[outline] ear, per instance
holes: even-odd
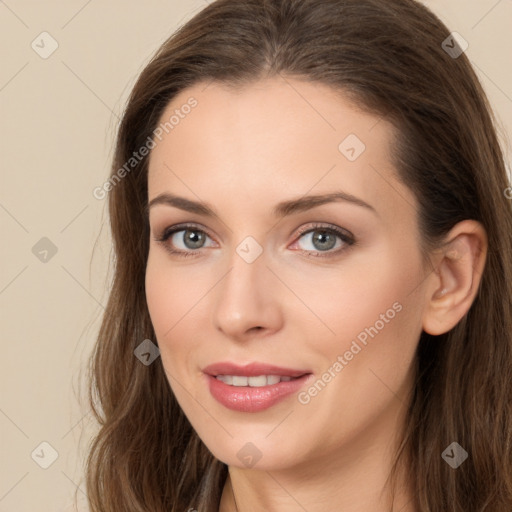
[[[427,279],[425,303],[423,318],[423,331],[433,335],[439,335],[447,332],[455,326],[469,310],[478,291],[487,255],[488,241],[486,231],[479,222],[472,220],[464,220],[454,226],[448,234],[442,247],[434,252],[431,259],[434,266],[434,270]]]

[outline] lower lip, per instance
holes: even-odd
[[[303,376],[286,382],[280,382],[276,384],[259,387],[251,387],[247,386],[239,387],[229,385],[210,375],[206,375],[212,396],[220,403],[229,409],[241,412],[259,412],[267,409],[294,393],[298,392],[301,387],[308,381],[312,374],[307,374]]]

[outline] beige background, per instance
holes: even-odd
[[[0,421],[0,512],[70,511],[75,491],[81,504],[85,499],[82,468],[86,446],[94,427],[85,401],[79,404],[81,374],[95,338],[106,299],[107,272],[110,248],[104,200],[96,200],[91,193],[107,179],[114,135],[120,113],[134,80],[155,50],[176,28],[206,4],[205,0],[155,0],[151,2],[86,0],[46,1],[0,0],[0,32],[3,38],[0,73],[1,143],[1,175],[0,218],[2,233],[0,296],[2,326]],[[512,0],[436,0],[426,2],[452,30],[460,33],[469,43],[467,53],[476,68],[502,126],[502,140],[509,148],[512,129]],[[52,48],[49,36],[38,36],[45,30],[58,42],[58,49],[45,60],[31,47],[32,41],[40,54]],[[52,450],[41,442],[49,443],[59,455],[46,470],[39,465],[52,463]],[[48,249],[47,237],[58,251],[53,255]]]

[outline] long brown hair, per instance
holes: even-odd
[[[415,360],[416,378],[396,464],[407,459],[417,510],[428,512],[511,512],[512,500],[512,208],[505,191],[509,185],[492,109],[465,52],[456,58],[445,47],[451,31],[426,7],[414,0],[216,0],[168,38],[142,72],[130,96],[118,133],[108,203],[114,250],[114,279],[91,364],[90,402],[100,426],[87,459],[86,483],[91,512],[182,512],[192,508],[204,512],[217,512],[228,467],[212,455],[192,428],[171,391],[160,358],[147,367],[134,356],[134,349],[145,339],[156,341],[145,301],[145,270],[149,246],[149,226],[146,214],[148,158],[143,158],[126,171],[126,162],[152,137],[166,106],[179,92],[196,83],[214,81],[239,86],[278,74],[328,85],[346,95],[359,107],[393,122],[399,133],[393,153],[400,179],[412,190],[418,201],[422,243],[428,248],[436,247],[455,224],[467,218],[480,221],[488,233],[489,249],[479,291],[468,313],[451,331],[441,336],[421,335]],[[454,471],[440,455],[455,440],[469,453],[469,459]],[[450,39],[449,47],[460,47]]]

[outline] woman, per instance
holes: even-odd
[[[217,0],[204,9],[164,43],[135,84],[120,126],[108,196],[115,255],[115,277],[93,360],[91,400],[101,427],[91,449],[86,473],[91,511],[248,511],[331,510],[504,512],[512,509],[511,408],[512,372],[512,216],[505,167],[490,106],[458,39],[426,8],[414,0]]]

